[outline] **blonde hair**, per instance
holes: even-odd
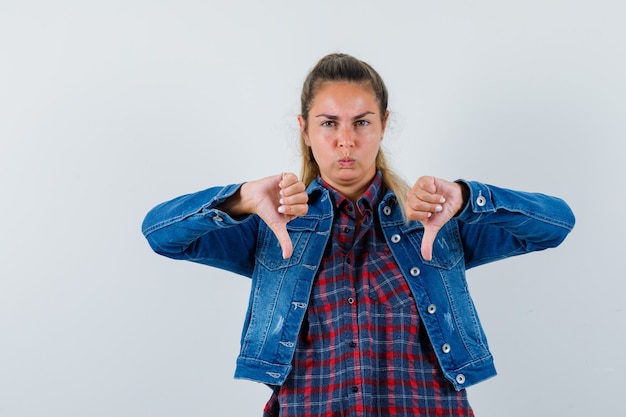
[[[321,58],[309,73],[304,83],[301,95],[301,117],[305,120],[305,125],[300,135],[300,143],[302,158],[302,169],[301,176],[302,180],[307,186],[320,175],[320,170],[310,148],[305,141],[305,133],[308,122],[309,111],[316,93],[321,85],[325,82],[333,82],[344,81],[369,84],[373,90],[384,122],[387,114],[388,96],[387,89],[381,77],[370,65],[347,54],[333,53]],[[377,169],[381,171],[383,181],[387,188],[395,194],[401,209],[403,208],[407,192],[411,187],[389,167],[384,151],[380,148],[377,155],[376,162]]]

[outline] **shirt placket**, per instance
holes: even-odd
[[[360,268],[356,263],[361,258],[360,242],[365,232],[365,221],[358,232],[359,236],[355,236],[356,230],[356,222],[354,214],[355,207],[351,203],[347,203],[339,223],[342,248],[344,253],[343,274],[344,288],[347,294],[346,300],[347,314],[349,321],[348,325],[350,330],[345,336],[343,343],[347,348],[346,370],[350,371],[350,377],[346,381],[346,398],[352,411],[351,416],[360,417],[365,415],[365,407],[363,393],[364,379],[362,363],[362,340],[364,340],[359,323],[359,318],[362,313],[362,304],[359,299],[359,292],[358,287],[361,283]]]

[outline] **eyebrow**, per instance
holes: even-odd
[[[335,120],[339,119],[339,117],[335,115],[331,115],[323,113],[315,116],[316,117],[323,117],[327,118],[331,120]],[[375,113],[370,111],[365,112],[357,115],[352,118],[354,120],[359,119],[367,115],[375,115]]]

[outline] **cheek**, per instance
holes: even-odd
[[[368,148],[372,149],[379,148],[382,142],[381,136],[380,135],[376,133],[371,133],[373,134],[368,134],[367,137],[363,137],[363,139],[362,143]]]
[[[334,143],[334,136],[329,134],[326,132],[310,131],[310,135],[308,136],[309,142],[309,146],[318,150],[319,151],[323,151],[326,149],[331,149]]]
[[[313,153],[316,157],[317,160],[324,159],[324,157],[330,153],[331,151],[328,146],[324,146],[324,144],[317,142],[313,141],[315,142],[312,142],[312,146],[310,148]]]

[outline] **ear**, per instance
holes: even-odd
[[[302,115],[298,115],[298,121],[302,135],[303,138],[306,145],[310,147],[310,141],[308,136],[306,132],[306,122]]]

